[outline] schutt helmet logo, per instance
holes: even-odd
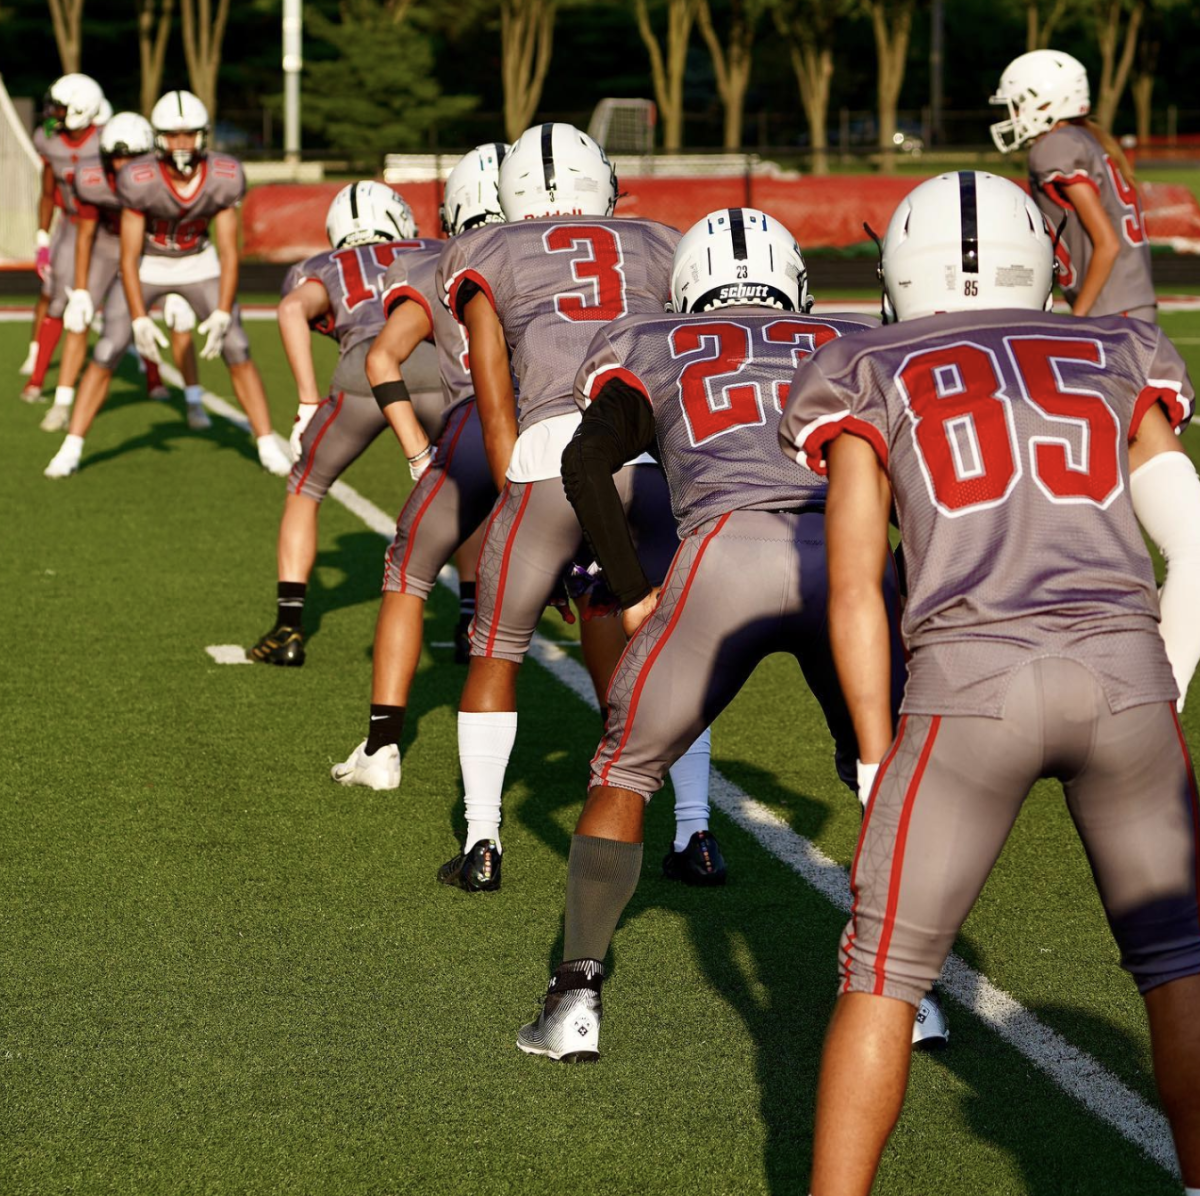
[[[719,292],[719,299],[746,298],[760,298],[769,295],[769,288],[764,284],[739,283],[722,287]]]

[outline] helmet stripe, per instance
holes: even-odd
[[[545,190],[550,197],[554,196],[556,185],[555,167],[553,153],[553,135],[554,123],[544,123],[541,130],[541,143]]]
[[[962,271],[968,274],[979,274],[978,250],[978,228],[976,178],[974,171],[960,171],[959,175],[962,251]]]
[[[351,185],[350,199],[351,216],[353,220],[357,220],[358,216],[357,189],[358,185],[357,182]]]
[[[502,163],[506,155],[507,149],[505,143],[493,143],[493,148],[496,158],[497,168]]]
[[[748,252],[745,231],[743,212],[741,208],[733,208],[728,210],[734,260],[743,261],[748,258]]]

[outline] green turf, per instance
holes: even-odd
[[[36,430],[40,411],[11,400],[0,405],[0,493],[5,529],[0,557],[10,644],[0,676],[5,732],[0,750],[0,1009],[0,1193],[197,1192],[804,1193],[817,1054],[830,1007],[840,914],[734,825],[715,819],[733,874],[723,892],[680,890],[655,875],[672,824],[669,795],[650,805],[645,877],[615,940],[601,1064],[573,1070],[518,1055],[514,1030],[533,1011],[559,947],[564,861],[598,731],[596,715],[532,663],[522,671],[521,730],[506,788],[505,890],[475,898],[434,884],[433,871],[452,851],[460,815],[453,712],[463,674],[444,649],[427,649],[406,732],[404,787],[395,795],[341,790],[327,776],[363,733],[382,540],[330,501],[310,601],[310,663],[297,672],[213,665],[205,645],[252,642],[273,618],[274,542],[283,487],[258,469],[248,439],[219,420],[208,434],[185,430],[180,405],[143,402],[130,372],[95,425],[79,475],[53,484],[39,475],[59,440]],[[879,1193],[1173,1193],[1176,1183],[954,1005],[954,1050],[916,1061],[906,1113],[883,1165]],[[1145,1017],[1114,956],[1083,858],[1058,796],[1046,786],[1029,803],[959,945],[965,958],[1150,1099]],[[764,665],[714,730],[714,758],[724,773],[845,864],[853,851],[858,807],[836,782],[821,717],[792,662],[777,658]],[[386,510],[396,510],[409,483],[394,446],[380,442],[345,478]],[[281,428],[295,405],[273,326],[248,325]],[[428,640],[450,640],[457,605],[440,589],[429,604]],[[26,342],[24,325],[0,324],[0,365],[10,378]],[[1200,316],[1164,315],[1167,331],[1200,342]],[[1195,688],[1184,722],[1195,746],[1200,693]],[[204,366],[206,384],[228,395],[223,369]],[[548,621],[547,634],[572,640],[575,630]]]

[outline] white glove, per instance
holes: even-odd
[[[879,762],[873,763],[864,763],[859,759],[856,763],[856,769],[859,800],[865,809],[875,782],[879,767]]]
[[[71,333],[85,332],[91,323],[95,315],[94,303],[86,288],[68,290],[68,300],[63,316],[63,323],[66,330]]]
[[[158,346],[167,347],[169,343],[167,339],[149,316],[142,316],[132,320],[132,329],[135,347],[140,356],[149,361],[161,364],[161,359]]]
[[[411,478],[415,482],[419,480],[432,464],[435,458],[436,446],[431,443],[414,458],[408,458],[408,464]]]
[[[208,336],[200,355],[202,359],[209,360],[214,359],[220,355],[225,337],[232,321],[231,313],[216,308],[198,327],[197,331]]]
[[[166,296],[163,303],[163,315],[164,321],[168,328],[176,332],[190,332],[196,325],[195,313],[188,302],[181,296],[173,293]]]
[[[293,460],[298,462],[302,453],[302,439],[305,431],[319,408],[319,404],[302,402],[298,408],[289,439],[289,445]]]

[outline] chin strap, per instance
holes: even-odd
[[[885,302],[885,295],[883,291],[883,273],[882,266],[883,248],[881,239],[868,223],[864,221],[862,227],[876,246],[879,255],[876,267],[876,274],[881,287],[881,322],[885,325],[890,323],[887,306]]]

